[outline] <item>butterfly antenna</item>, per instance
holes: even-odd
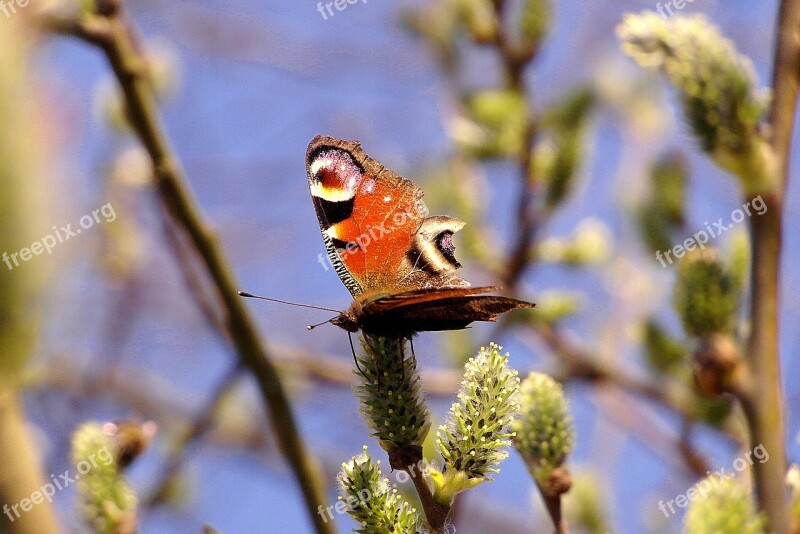
[[[256,295],[246,292],[242,291],[238,291],[238,295],[248,298],[253,298],[265,300],[289,305],[313,309],[338,313],[342,313],[341,311],[329,308],[305,304],[288,301],[272,298]]]
[[[315,324],[311,325],[308,325],[307,328],[309,331],[315,329],[315,328],[331,322],[339,316],[336,316],[320,323]],[[330,310],[333,311],[337,311],[335,310]]]
[[[359,373],[366,380],[368,380],[367,376],[361,368],[357,359],[352,338],[352,333],[348,332],[348,336],[353,357],[355,365]]]

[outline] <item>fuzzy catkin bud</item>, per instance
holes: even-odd
[[[77,487],[80,498],[83,518],[97,534],[117,534],[132,533],[136,531],[136,511],[137,501],[136,496],[123,475],[114,452],[115,448],[114,439],[106,433],[100,425],[92,422],[84,424],[72,436],[72,453]]]
[[[362,340],[364,354],[358,357],[358,364],[363,374],[361,383],[356,387],[356,393],[361,401],[361,409],[373,433],[380,441],[383,448],[388,451],[422,443],[430,426],[427,408],[421,393],[420,379],[416,369],[416,359],[411,355],[406,355],[406,339],[377,337],[365,335]]]
[[[718,30],[702,16],[687,17],[676,15],[667,20],[655,13],[647,12],[637,15],[628,15],[617,30],[624,51],[643,67],[660,69],[680,92],[684,116],[703,150],[710,154],[718,165],[739,177],[745,191],[755,194],[768,190],[771,182],[772,159],[768,144],[759,131],[759,123],[766,107],[766,100],[757,90],[754,70],[750,61],[737,53],[733,44],[721,36]]]
[[[540,487],[545,486],[552,473],[563,464],[573,448],[575,435],[567,402],[560,384],[545,374],[532,372],[523,381],[520,388],[520,417],[513,423],[511,428],[515,434],[514,445],[526,461],[530,470]]]
[[[763,519],[755,510],[749,493],[741,483],[732,479],[717,480],[710,477],[699,482],[695,487],[699,493],[701,488],[705,489],[705,498],[699,497],[691,501],[684,520],[684,534],[713,534],[722,533],[753,534],[763,534]]]
[[[390,485],[389,480],[381,475],[380,462],[372,459],[367,453],[366,445],[361,454],[344,463],[338,477],[341,495],[339,499],[346,504],[346,512],[362,526],[355,532],[367,534],[405,534],[418,532],[419,517],[415,509],[398,494],[397,490]]]
[[[682,321],[685,330],[689,335],[703,336],[715,333],[728,333],[733,328],[740,303],[741,288],[736,277],[732,275],[729,268],[722,260],[714,249],[708,247],[704,250],[694,250],[681,259],[675,284],[674,298],[674,306]]]
[[[509,455],[505,449],[510,443],[510,439],[513,435],[508,429],[518,410],[517,396],[519,388],[519,379],[516,371],[508,367],[508,357],[500,352],[502,348],[493,343],[487,348],[481,348],[478,354],[467,362],[457,401],[451,407],[447,424],[440,426],[436,441],[437,447],[444,460],[444,468],[441,473],[433,470],[429,473],[434,483],[434,495],[439,503],[448,503],[455,494],[490,479],[492,474],[498,472],[499,463]]]

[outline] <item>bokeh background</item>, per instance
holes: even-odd
[[[208,434],[185,449],[167,493],[148,501],[162,479],[177,438],[206,406],[235,363],[232,351],[208,326],[175,262],[138,145],[122,127],[106,59],[95,49],[68,37],[44,37],[35,44],[28,103],[40,119],[37,139],[48,177],[26,224],[35,239],[111,201],[118,216],[20,267],[40,270],[46,287],[31,313],[41,313],[41,328],[24,400],[48,474],[62,472],[69,466],[69,435],[80,422],[135,417],[156,420],[160,429],[153,446],[132,468],[130,476],[145,505],[140,512],[142,532],[196,532],[207,522],[224,532],[311,532],[297,485],[276,449],[252,380],[245,375],[224,401]],[[130,0],[125,4],[161,67],[164,122],[200,205],[215,227],[245,290],[278,298],[343,309],[351,299],[336,275],[317,261],[324,250],[305,179],[304,156],[307,143],[318,132],[360,141],[370,155],[423,186],[431,213],[450,213],[453,198],[471,197],[483,213],[495,249],[508,251],[514,229],[518,169],[509,163],[478,164],[468,176],[443,183],[436,171],[453,151],[454,92],[425,44],[403,25],[403,14],[425,2],[372,0],[351,5],[325,21],[313,1],[191,0],[165,2]],[[543,264],[527,271],[519,290],[534,302],[544,295],[579,295],[580,307],[560,324],[570,339],[619,369],[646,382],[652,379],[642,364],[640,321],[652,314],[680,332],[670,301],[675,268],[662,269],[638,237],[632,213],[645,191],[651,161],[670,149],[685,152],[690,170],[687,228],[702,229],[705,221],[726,217],[741,204],[736,183],[695,151],[666,86],[621,55],[614,29],[625,12],[657,9],[654,1],[554,2],[553,31],[527,76],[533,101],[543,106],[582,84],[595,87],[599,103],[587,133],[588,144],[575,193],[546,228],[543,237],[563,238],[588,225],[596,239],[595,261],[585,269]],[[678,532],[680,517],[664,518],[656,504],[684,492],[695,480],[676,451],[681,421],[669,412],[616,388],[567,382],[578,438],[571,466],[605,508],[610,532]],[[366,445],[383,460],[363,421],[350,387],[324,371],[346,369],[352,357],[345,333],[331,326],[307,332],[305,325],[327,319],[327,313],[253,301],[249,305],[269,346],[278,356],[304,437],[326,472],[332,505],[339,465]],[[465,333],[423,333],[414,344],[423,375],[442,385],[428,397],[437,422],[452,402],[452,372],[479,346],[494,340],[511,353],[511,364],[521,371],[558,369],[558,361],[534,335],[480,325]],[[468,492],[459,508],[459,532],[545,532],[548,524],[540,499],[520,459],[512,453],[494,482]],[[787,196],[781,336],[790,462],[800,462],[799,372],[800,266],[800,183],[793,179]],[[762,86],[768,85],[777,2],[763,0],[694,0],[681,13],[703,13],[752,60]],[[729,468],[738,451],[714,431],[699,425],[691,440],[712,468]],[[460,81],[470,87],[490,86],[500,78],[494,56],[481,49],[473,51]],[[58,494],[56,504],[65,529],[82,532],[72,489]],[[475,283],[496,282],[474,258],[460,256],[464,276]],[[335,517],[341,532],[354,528],[347,516]],[[725,249],[728,235],[714,243]]]

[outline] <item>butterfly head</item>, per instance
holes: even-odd
[[[330,323],[352,333],[356,333],[360,329],[360,325],[357,318],[350,314],[346,312],[331,320]]]
[[[347,310],[330,320],[330,323],[352,333],[357,332],[362,327],[361,320],[363,314],[362,309],[361,301],[357,298]]]

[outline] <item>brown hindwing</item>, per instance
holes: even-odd
[[[535,304],[507,297],[481,294],[496,291],[497,287],[467,287],[418,290],[380,297],[362,304],[358,320],[363,331],[378,335],[386,335],[409,336],[416,332],[429,331],[455,330],[464,328],[474,321],[496,321],[501,314],[514,309],[535,307]]]

